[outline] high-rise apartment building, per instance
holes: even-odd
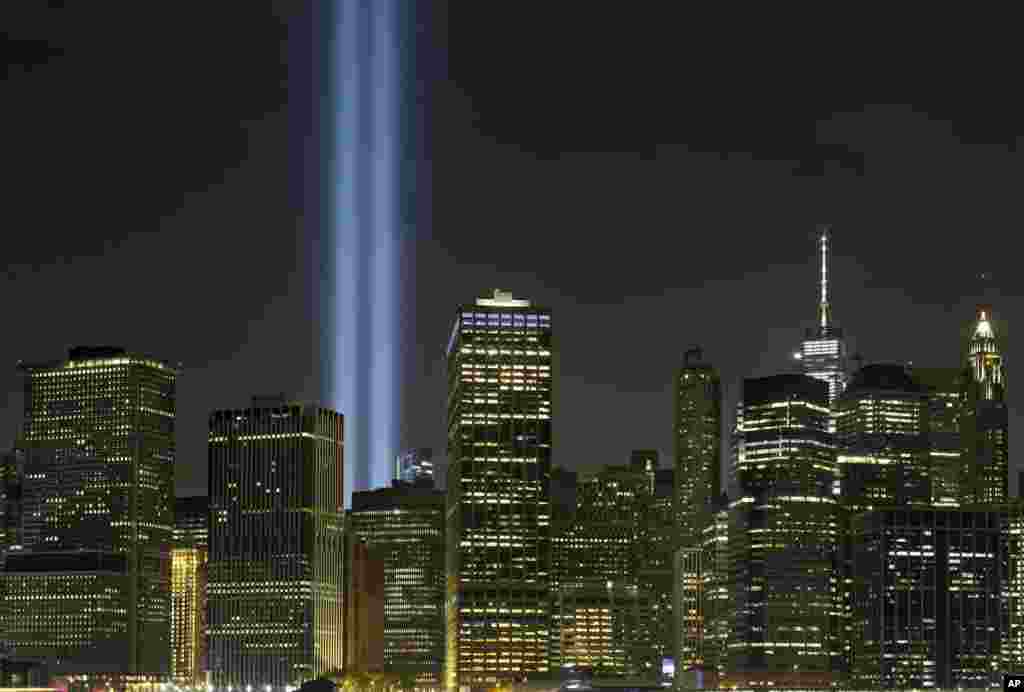
[[[394,478],[399,481],[410,483],[417,483],[433,486],[435,477],[433,463],[433,453],[431,448],[417,448],[406,451],[397,457],[396,461]]]
[[[445,642],[444,620],[445,582],[445,496],[442,491],[395,481],[390,488],[353,493],[348,526],[353,538],[358,538],[377,551],[383,561],[383,666],[389,670],[413,673],[421,684],[436,687],[440,685]]]
[[[196,685],[205,683],[205,672],[207,668],[207,590],[209,503],[206,495],[176,498],[171,570],[171,676],[181,685]]]
[[[459,308],[447,350],[449,380],[448,429],[447,626],[448,630],[445,675],[447,689],[487,687],[503,681],[549,674],[550,580],[550,485],[552,430],[552,313],[498,290],[493,296]]]
[[[852,518],[854,545],[854,652],[851,682],[854,689],[978,689],[996,687],[1003,681],[1000,653],[1009,618],[1006,599],[1001,596],[1007,580],[1008,548],[998,508],[892,508],[864,513]]]
[[[841,640],[835,608],[839,598],[836,580],[840,529],[832,486],[836,471],[835,450],[829,430],[830,416],[827,382],[802,375],[781,375],[745,381],[736,427],[734,466],[740,494],[732,504],[729,532],[731,590],[733,598],[733,625],[725,670],[732,683],[813,688],[831,686],[840,676]]]
[[[210,544],[208,594],[209,665],[214,686],[243,689],[248,685],[284,687],[343,666],[343,563],[344,559],[343,468],[343,420],[340,414],[318,406],[268,398],[254,400],[251,409],[214,411],[209,419]]]
[[[66,360],[18,365],[24,377],[24,429],[20,446],[25,453],[22,490],[24,551],[7,559],[8,594],[4,605],[7,636],[20,656],[45,660],[51,674],[162,675],[170,671],[170,591],[175,441],[175,387],[178,367],[119,348],[72,348]]]
[[[875,364],[865,366],[855,373],[846,390],[836,404],[837,441],[842,503],[853,511],[863,511],[872,507],[900,505],[909,503],[929,504],[933,498],[932,468],[928,434],[930,395],[926,388],[916,380],[906,366],[899,364]]]
[[[797,356],[801,361],[804,374],[826,382],[829,388],[829,404],[833,405],[846,386],[847,350],[842,330],[834,324],[829,290],[831,250],[831,240],[830,227],[825,226],[819,238],[818,247],[820,263],[818,323],[816,327],[808,329]]]
[[[994,319],[989,308],[980,308],[967,351],[967,366],[970,371],[961,426],[964,452],[961,462],[961,498],[963,504],[982,503],[1003,503],[1009,499],[1008,476],[1008,414],[1006,400],[1006,373],[1002,357],[1003,348],[995,329]]]
[[[721,461],[720,456],[722,397],[720,378],[716,370],[704,360],[701,349],[696,348],[686,351],[676,384],[674,438],[676,447],[675,460],[675,513],[681,547],[697,547],[701,534],[700,518],[705,515],[709,504],[716,500],[721,492]]]

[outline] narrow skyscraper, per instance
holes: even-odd
[[[1006,374],[1002,357],[1004,345],[1000,344],[994,327],[991,309],[983,306],[979,311],[973,334],[968,344],[967,363],[970,373],[965,400],[964,414],[961,420],[962,439],[965,447],[962,459],[961,486],[962,504],[981,503],[1003,503],[1009,499],[1008,478],[1008,414],[1006,400]]]
[[[691,348],[684,355],[683,364],[677,376],[675,406],[675,481],[674,512],[679,532],[680,546],[688,548],[697,547],[701,533],[700,518],[707,515],[710,503],[716,500],[721,492],[721,462],[720,455],[722,399],[720,378],[716,370],[703,359],[701,348]]]
[[[170,589],[175,443],[175,390],[178,366],[109,346],[71,348],[67,360],[18,366],[24,377],[24,417],[23,551],[7,556],[8,593],[4,603],[7,634],[19,656],[45,660],[51,674],[82,674],[107,677],[110,682],[141,674],[170,673]]]
[[[459,308],[447,350],[449,381],[448,412],[448,462],[447,597],[448,639],[444,681],[451,692],[460,686],[485,687],[549,671],[550,580],[550,483],[552,430],[552,328],[550,311],[496,290],[493,296]]]
[[[807,330],[805,339],[797,356],[801,361],[804,374],[825,381],[829,388],[829,406],[833,405],[846,386],[847,376],[847,351],[842,330],[834,324],[829,286],[830,278],[831,242],[830,226],[824,226],[818,241],[820,261],[819,297],[818,318],[816,327]]]
[[[271,398],[254,400],[251,409],[215,411],[209,418],[210,553],[209,560],[209,656],[214,686],[238,690],[267,685],[280,689],[343,667],[343,428],[343,416],[326,408]]]
[[[209,504],[207,496],[178,497],[175,504],[171,578],[171,677],[180,685],[197,685],[205,683],[207,652],[206,642],[207,608],[208,528]]]

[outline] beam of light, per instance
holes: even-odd
[[[331,404],[345,416],[345,500],[350,505],[352,491],[386,484],[398,447],[398,421],[400,278],[399,272],[400,142],[402,136],[399,116],[402,60],[401,39],[402,26],[398,0],[333,0],[328,55],[328,127],[332,130],[327,149],[327,227],[325,252],[333,253],[323,308],[332,312],[322,318],[331,366],[324,386]]]

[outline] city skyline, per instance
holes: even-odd
[[[655,448],[672,455],[671,380],[683,351],[698,342],[720,370],[730,420],[743,377],[769,375],[783,367],[818,310],[814,225],[828,221],[834,230],[831,307],[857,351],[869,361],[911,360],[940,367],[956,359],[959,345],[949,338],[986,301],[1007,317],[1024,311],[1022,279],[1004,251],[963,252],[965,235],[985,235],[987,248],[1009,243],[1018,217],[1012,187],[1023,155],[1016,107],[986,61],[985,78],[971,72],[972,98],[953,97],[946,75],[940,84],[915,77],[909,91],[882,55],[826,50],[837,71],[811,92],[797,76],[812,44],[757,51],[757,40],[721,66],[728,91],[709,72],[687,69],[683,91],[673,64],[699,64],[721,46],[694,40],[670,60],[635,33],[617,64],[602,45],[565,43],[555,36],[576,19],[556,10],[521,63],[511,62],[519,36],[539,31],[519,16],[483,35],[476,28],[491,25],[475,8],[437,3],[438,80],[428,123],[433,150],[432,223],[408,249],[418,256],[415,309],[402,317],[412,339],[404,361],[400,448],[433,446],[442,464],[445,432],[436,394],[444,390],[444,323],[452,305],[496,285],[527,295],[570,318],[561,333],[564,460],[581,468],[624,459],[632,448]],[[11,17],[11,69],[3,88],[17,136],[8,151],[10,166],[22,173],[3,215],[11,234],[0,284],[14,322],[36,326],[0,344],[0,363],[59,356],[71,344],[116,343],[183,362],[178,480],[191,493],[205,488],[205,417],[208,410],[245,405],[253,373],[265,372],[264,389],[322,401],[318,327],[313,298],[313,239],[298,222],[301,192],[310,186],[292,156],[308,134],[302,75],[310,73],[307,43],[286,9],[248,7],[167,14],[162,29],[143,38],[135,30],[145,19],[127,10],[41,10]],[[21,405],[13,371],[0,367],[0,443],[13,441]],[[114,296],[135,318],[67,309],[69,286],[78,299],[99,304]],[[841,79],[866,72],[897,88],[889,94],[840,89]],[[749,63],[781,65],[794,81],[750,75]],[[69,93],[81,103],[103,104],[73,118],[63,118]],[[585,433],[594,424],[619,431],[599,443]],[[626,335],[653,332],[658,337],[642,344]],[[181,35],[190,35],[188,55],[178,56]],[[150,280],[156,265],[169,271],[164,280]],[[596,59],[576,71],[578,53]],[[229,311],[217,297],[236,293]],[[146,286],[148,291],[123,291],[127,282]],[[1011,400],[1010,427],[1021,419]],[[81,230],[84,217],[103,230]],[[57,160],[67,176],[50,175]]]

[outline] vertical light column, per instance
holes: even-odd
[[[396,0],[335,0],[331,44],[329,52],[333,127],[328,177],[328,237],[333,243],[332,277],[326,302],[335,313],[324,324],[334,324],[333,366],[327,387],[331,403],[346,416],[346,448],[345,498],[348,505],[352,491],[386,483],[398,446],[399,273],[401,133],[399,113],[403,55],[401,49],[402,20]]]

